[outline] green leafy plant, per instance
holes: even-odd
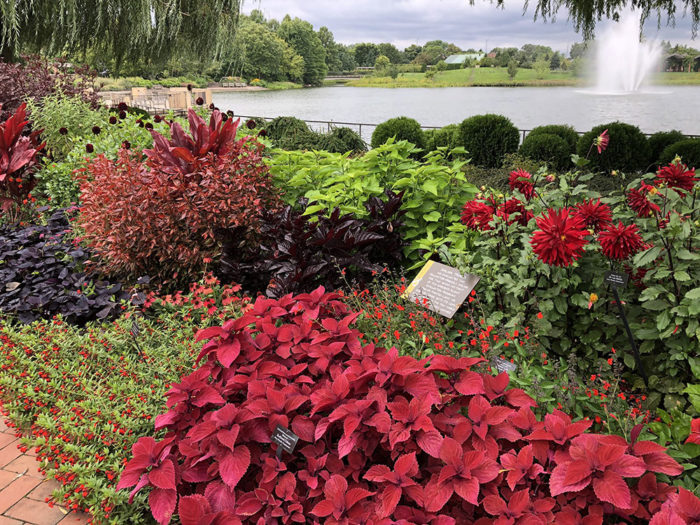
[[[444,245],[456,253],[466,249],[470,237],[458,222],[461,203],[476,193],[476,188],[467,182],[462,169],[467,162],[447,159],[448,152],[440,151],[429,153],[422,164],[410,157],[416,151],[413,145],[405,141],[395,142],[386,143],[357,158],[323,152],[298,152],[274,151],[268,162],[276,185],[285,191],[283,197],[287,204],[296,205],[302,196],[310,201],[305,213],[312,214],[322,209],[329,213],[337,207],[344,214],[351,213],[360,218],[367,218],[367,212],[363,204],[371,197],[383,197],[386,188],[395,192],[405,191],[402,208],[405,212],[401,233],[402,239],[408,243],[404,252],[414,267],[433,255]],[[458,148],[454,152],[465,153]]]
[[[485,114],[467,118],[459,125],[458,144],[467,151],[472,162],[478,166],[491,167],[500,167],[506,154],[517,151],[520,139],[519,131],[507,117],[493,114]]]

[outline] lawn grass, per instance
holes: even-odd
[[[575,86],[585,84],[585,79],[577,76],[571,71],[548,71],[540,79],[535,69],[519,69],[514,79],[510,80],[506,68],[495,68],[471,68],[438,72],[432,80],[426,77],[424,73],[403,73],[397,78],[369,76],[359,79],[350,80],[346,85],[356,87],[385,87],[389,88],[408,87],[453,87],[492,86],[512,87],[531,86]],[[656,74],[652,79],[652,84],[665,85],[700,85],[700,72],[690,73],[669,73],[665,72]]]

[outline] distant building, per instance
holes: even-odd
[[[455,54],[451,55],[445,59],[446,64],[450,65],[452,64],[457,65],[461,65],[468,61],[479,61],[484,57],[484,53],[465,53],[463,54]]]

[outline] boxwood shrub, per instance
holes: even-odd
[[[650,136],[648,139],[650,151],[650,162],[660,164],[660,159],[664,150],[671,145],[686,139],[686,136],[681,132],[677,130],[673,130],[671,131],[666,131],[658,132]]]
[[[389,138],[395,137],[396,141],[405,140],[413,144],[420,149],[425,149],[426,145],[424,132],[421,128],[419,123],[414,119],[406,117],[396,117],[388,120],[378,125],[372,135],[371,144],[372,148],[376,148],[386,143]]]
[[[500,167],[506,154],[517,151],[519,143],[519,131],[507,117],[493,114],[477,115],[466,119],[460,124],[458,134],[458,144],[466,149],[474,164],[486,167]]]
[[[564,139],[557,135],[546,133],[540,133],[533,135],[528,135],[521,146],[519,151],[521,155],[534,160],[546,162],[553,168],[559,171],[563,171],[571,166],[571,150],[570,146]]]
[[[321,134],[318,143],[319,148],[332,153],[345,153],[349,152],[360,153],[367,151],[367,146],[359,134],[353,130],[347,127],[336,127],[329,133],[325,134]]]
[[[425,132],[426,140],[426,151],[434,151],[441,147],[446,147],[451,149],[457,146],[458,135],[459,126],[456,124],[451,124],[438,129],[429,130]]]
[[[289,116],[282,116],[274,119],[266,124],[265,128],[267,131],[269,137],[274,141],[278,141],[294,135],[305,133],[310,131],[308,125],[303,121],[297,118]]]
[[[668,164],[677,156],[681,157],[684,163],[691,167],[700,168],[700,139],[687,139],[671,145],[665,148],[661,156],[660,164]]]
[[[536,136],[542,134],[549,134],[558,136],[564,140],[569,146],[573,154],[575,152],[580,137],[573,127],[566,125],[545,125],[543,126],[538,126],[532,129],[528,134],[525,140],[530,137]]]
[[[595,127],[580,138],[577,147],[577,153],[583,157],[588,156],[591,161],[591,169],[608,173],[614,170],[619,170],[629,172],[639,172],[644,170],[648,167],[650,156],[648,140],[638,127],[622,122],[612,122]],[[608,131],[609,143],[606,149],[600,155],[592,146],[594,139],[606,130]]]

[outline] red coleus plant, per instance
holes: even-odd
[[[338,297],[320,288],[312,293],[273,300],[260,297],[244,316],[201,331],[197,339],[206,340],[199,357],[201,367],[170,388],[167,412],[156,419],[156,429],[167,429],[164,441],[141,438],[117,486],[137,492],[149,486],[151,511],[160,524],[170,523],[176,509],[184,525],[236,523],[390,524],[523,523],[602,524],[607,517],[646,524],[654,513],[693,515],[695,500],[656,480],[652,472],[676,475],[683,470],[659,445],[637,440],[638,428],[629,443],[621,437],[587,434],[589,421],[575,422],[559,411],[538,422],[530,408],[536,404],[523,390],[508,388],[508,374],[493,376],[478,368],[483,359],[435,355],[421,361],[361,341],[361,334],[351,327],[357,316]],[[279,424],[299,436],[292,454],[280,449],[271,437]]]
[[[0,207],[3,213],[8,212],[11,208],[20,206],[27,203],[27,198],[36,184],[34,176],[34,171],[38,161],[39,152],[44,148],[44,143],[39,143],[38,137],[41,131],[34,131],[28,135],[23,135],[23,131],[29,122],[26,118],[26,105],[24,102],[6,121],[0,124]]]

